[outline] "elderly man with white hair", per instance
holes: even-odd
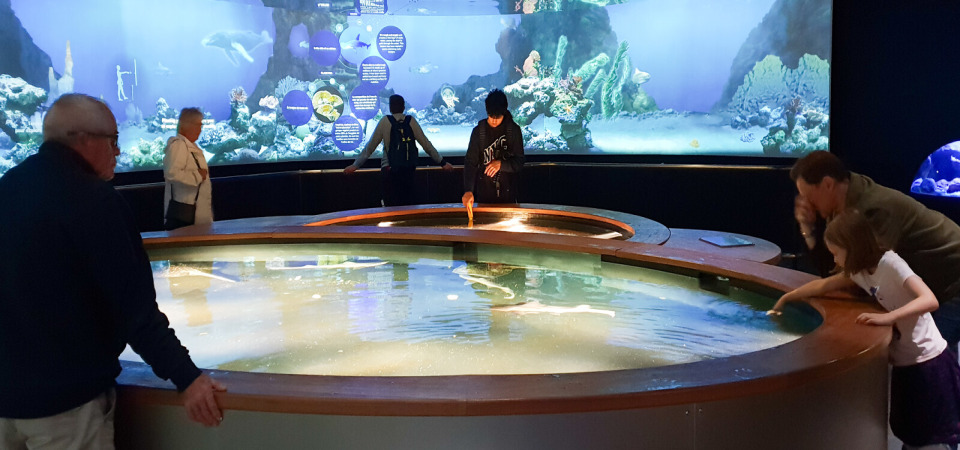
[[[127,344],[141,355],[159,377],[171,380],[182,394],[189,418],[207,426],[217,426],[223,418],[214,393],[225,388],[198,369],[158,308],[150,264],[129,208],[107,180],[112,180],[119,152],[117,122],[105,103],[87,95],[69,94],[60,97],[46,114],[43,125],[43,143],[38,152],[0,177],[0,388],[0,449],[113,448],[114,385],[121,370],[118,358]]]

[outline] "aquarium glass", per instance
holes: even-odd
[[[925,159],[917,173],[911,186],[911,192],[928,195],[936,196],[960,198],[960,140],[945,145],[936,150]]]
[[[765,314],[776,299],[731,286],[726,294],[701,289],[697,278],[603,261],[596,255],[481,245],[472,250],[470,260],[458,259],[450,247],[350,244],[298,244],[294,245],[246,245],[156,250],[150,253],[159,304],[198,366],[223,370],[318,375],[387,376],[560,373],[630,369],[686,363],[743,354],[788,343],[819,326],[820,317],[789,308],[781,318]],[[128,347],[122,359],[139,360]]]
[[[166,0],[158,3],[138,0],[11,0],[0,8],[0,22],[14,30],[0,47],[0,174],[37,150],[43,111],[62,92],[80,92],[104,99],[119,119],[121,149],[117,171],[159,169],[166,141],[174,135],[179,109],[196,105],[206,113],[206,126],[198,142],[212,165],[336,159],[347,165],[371,137],[376,124],[388,110],[387,99],[394,92],[407,98],[407,113],[415,117],[432,145],[444,156],[463,156],[473,127],[485,117],[484,98],[493,89],[505,90],[514,119],[523,127],[525,150],[529,155],[714,155],[795,157],[829,147],[831,33],[832,1],[718,0]]]

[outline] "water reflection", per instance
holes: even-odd
[[[619,232],[587,223],[548,217],[534,216],[521,212],[508,214],[491,214],[481,213],[476,215],[475,220],[469,221],[467,217],[448,217],[444,216],[434,217],[421,217],[410,219],[387,221],[378,221],[374,224],[379,227],[417,227],[486,230],[520,233],[541,233],[546,234],[590,237],[602,239],[627,239],[625,235]]]
[[[212,313],[207,303],[206,293],[211,287],[213,267],[213,263],[198,263],[193,266],[175,266],[168,268],[167,279],[172,300],[181,302],[187,314],[187,327],[197,327],[212,324]]]
[[[600,262],[581,255],[559,256],[526,250],[522,257],[497,261],[456,261],[407,245],[401,252],[388,246],[331,246],[281,246],[237,251],[237,247],[206,248],[193,255],[188,250],[154,264],[159,303],[199,365],[210,368],[263,372],[344,375],[409,375],[551,373],[623,369],[688,362],[749,352],[785,343],[816,326],[816,322],[789,318],[773,321],[764,314],[775,300],[735,289],[727,296],[700,290],[695,279],[657,271]]]

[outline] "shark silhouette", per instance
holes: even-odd
[[[356,38],[350,41],[344,43],[342,48],[347,49],[356,49],[358,50],[362,48],[367,49],[372,45],[361,40],[361,35],[357,34]]]
[[[251,56],[251,52],[258,47],[265,44],[272,44],[273,41],[265,29],[259,34],[249,31],[228,31],[224,30],[215,32],[205,37],[200,43],[205,46],[219,48],[222,50],[233,65],[238,66],[239,62],[238,56],[252,63],[255,59]]]

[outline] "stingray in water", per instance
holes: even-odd
[[[267,266],[267,270],[296,270],[319,269],[357,269],[374,267],[386,264],[388,263],[386,261],[382,261],[365,263],[361,263],[349,261],[335,264],[322,264],[324,265],[311,264],[299,266]]]
[[[161,277],[168,278],[191,277],[196,276],[209,278],[223,281],[233,283],[237,282],[237,280],[204,272],[200,270],[188,266],[176,265],[171,265],[168,269],[160,274]]]
[[[595,309],[585,304],[574,307],[552,306],[543,304],[536,300],[528,302],[520,303],[512,305],[496,306],[489,308],[494,311],[509,312],[520,315],[540,313],[560,314],[573,313],[591,313],[607,315],[611,317],[615,317],[615,312],[610,310]]]

